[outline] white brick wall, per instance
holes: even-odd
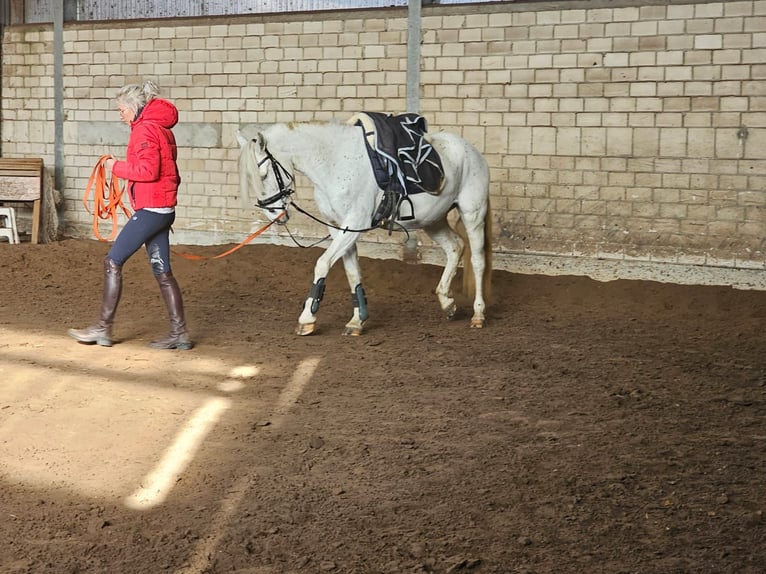
[[[572,7],[521,2],[465,8],[438,6],[423,9],[421,111],[433,129],[458,131],[482,149],[491,165],[496,260],[501,264],[519,254],[609,258],[615,260],[697,264],[762,270],[766,165],[766,0],[611,6],[609,2],[571,2]],[[324,13],[302,20],[296,15],[132,22],[67,24],[64,31],[65,178],[63,217],[68,234],[89,236],[91,219],[79,203],[92,166],[102,153],[123,154],[127,133],[120,131],[112,98],[121,85],[148,77],[158,80],[166,95],[179,106],[182,124],[217,134],[212,144],[181,144],[179,162],[184,181],[175,229],[177,241],[207,243],[237,242],[265,219],[256,211],[239,208],[235,129],[245,124],[344,118],[360,110],[405,111],[407,10],[384,10],[347,13]],[[53,35],[50,25],[6,26],[3,42],[2,105],[2,152],[4,156],[42,155],[49,170],[53,164]],[[292,231],[308,238],[325,235],[318,225],[295,217]],[[402,239],[381,233],[367,234],[365,242],[398,245]],[[310,189],[299,188],[300,204],[311,210]]]

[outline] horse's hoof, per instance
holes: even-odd
[[[361,336],[363,332],[362,328],[356,327],[345,327],[343,334],[345,336]]]
[[[470,328],[476,329],[480,329],[484,327],[484,320],[480,319],[472,319],[470,324]]]
[[[296,330],[296,334],[300,336],[305,336],[313,334],[316,330],[316,324],[299,324]]]

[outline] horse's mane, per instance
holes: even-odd
[[[325,125],[329,124],[338,123],[338,121],[333,119],[334,120],[318,120],[300,121],[302,122],[295,121],[291,121],[286,124],[288,128],[292,130],[297,128],[303,125]]]
[[[257,160],[255,156],[254,149],[257,144],[255,140],[248,138],[240,151],[240,177],[241,203],[243,208],[250,209],[253,204],[253,199],[250,195],[250,188],[249,181],[252,180],[254,186],[260,184],[260,177],[258,177],[258,169]]]
[[[291,137],[291,134],[303,131],[306,133],[314,133],[315,130],[329,134],[325,136],[331,141],[340,136],[336,135],[347,130],[359,129],[347,123],[336,119],[330,120],[291,121],[289,122],[272,124],[262,127],[260,133],[262,133],[266,144],[268,146],[278,140],[282,143],[288,142],[288,144],[291,147],[300,141]]]

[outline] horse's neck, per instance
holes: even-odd
[[[332,170],[328,169],[333,162],[333,156],[345,146],[354,143],[347,137],[343,137],[342,133],[346,126],[331,124],[274,124],[267,134],[267,140],[274,154],[289,157],[294,169],[302,173],[312,181],[318,183],[331,175]]]

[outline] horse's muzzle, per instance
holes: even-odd
[[[278,214],[275,220],[276,224],[279,225],[285,225],[289,220],[289,213],[284,209],[283,209],[281,214]]]

